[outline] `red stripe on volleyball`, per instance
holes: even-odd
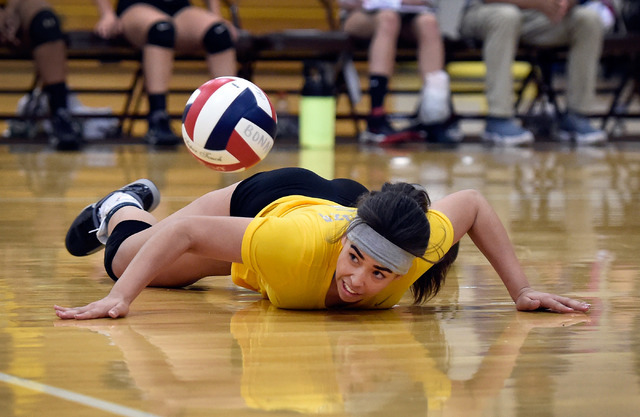
[[[191,106],[183,124],[189,137],[193,142],[194,138],[194,128],[199,115],[203,107],[211,96],[219,88],[229,82],[233,82],[233,78],[217,78],[208,82],[199,87],[200,93],[191,105]]]
[[[258,163],[261,159],[247,143],[243,137],[234,130],[229,139],[226,149],[233,156],[240,161],[241,165],[245,167],[249,167]]]

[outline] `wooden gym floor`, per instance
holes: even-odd
[[[532,149],[497,149],[469,143],[453,151],[419,146],[393,150],[365,149],[346,142],[333,151],[301,151],[292,145],[278,144],[265,161],[247,173],[223,174],[205,169],[181,148],[175,151],[152,151],[141,145],[91,146],[79,153],[56,153],[36,145],[0,145],[0,413],[4,416],[273,416],[312,415],[345,416],[638,416],[640,399],[640,146],[634,142],[580,149],[541,143]],[[228,278],[209,278],[185,290],[146,289],[133,306],[127,319],[78,322],[58,320],[52,305],[81,305],[104,296],[112,284],[103,271],[101,254],[76,259],[65,251],[63,240],[69,223],[82,208],[116,187],[144,176],[156,181],[164,197],[156,213],[162,218],[207,191],[239,180],[257,170],[303,165],[329,177],[349,176],[375,188],[387,179],[424,183],[434,199],[459,189],[476,188],[485,194],[503,219],[534,287],[583,299],[593,304],[591,314],[518,313],[493,270],[467,237],[463,240],[460,257],[440,295],[422,307],[412,307],[407,299],[393,310],[376,312],[305,312],[276,310],[253,293],[233,287]]]

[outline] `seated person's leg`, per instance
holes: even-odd
[[[486,127],[483,137],[486,141],[503,146],[514,146],[528,144],[534,141],[533,134],[517,124],[514,118],[513,87],[513,79],[511,71],[520,37],[521,11],[517,6],[501,3],[492,3],[473,7],[465,14],[461,27],[463,36],[471,37],[483,41],[483,58],[487,68],[486,72],[485,85],[489,110]]]
[[[212,78],[223,76],[235,76],[237,72],[237,66],[235,44],[236,33],[234,29],[230,23],[223,20],[221,16],[199,7],[188,7],[179,12],[175,17],[176,31],[176,50],[187,52],[205,52],[209,73]]]
[[[145,137],[146,142],[153,145],[174,145],[180,143],[180,138],[173,133],[170,126],[170,120],[166,108],[166,98],[173,69],[175,38],[175,29],[172,17],[160,10],[145,4],[137,4],[126,9],[121,16],[124,35],[130,43],[142,49],[143,57],[143,69],[145,80],[145,88],[149,99],[148,131]]]
[[[554,46],[569,45],[569,52],[567,62],[567,112],[561,116],[557,135],[558,139],[587,145],[601,143],[607,140],[606,132],[592,127],[586,115],[593,110],[598,70],[603,42],[604,28],[598,13],[591,8],[580,6],[573,7],[561,22],[551,25],[539,14],[528,13],[523,25],[523,42],[544,46]]]
[[[368,54],[369,66],[369,89],[371,104],[371,108],[367,123],[367,129],[361,134],[360,141],[381,144],[389,144],[408,140],[415,136],[414,132],[405,131],[401,132],[395,130],[391,125],[387,115],[384,103],[388,90],[389,79],[393,74],[395,64],[397,44],[402,24],[399,14],[390,10],[370,13],[358,10],[351,13],[344,22],[344,30],[356,38],[370,39]]]
[[[71,150],[79,148],[82,141],[80,125],[72,118],[68,110],[68,90],[66,82],[67,73],[66,48],[59,18],[51,8],[48,3],[43,0],[25,0],[18,3],[16,10],[19,16],[22,27],[28,28],[24,31],[26,43],[32,50],[35,67],[42,80],[42,88],[47,97],[50,111],[52,129],[49,136],[51,145],[60,150]]]
[[[438,23],[435,15],[430,13],[424,13],[415,17],[413,21],[413,28],[418,44],[418,59],[420,75],[424,81],[419,114],[420,121],[425,124],[443,123],[450,117],[450,99],[449,76],[444,70],[444,46]]]

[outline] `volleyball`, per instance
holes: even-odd
[[[238,172],[253,166],[265,158],[273,146],[277,128],[277,116],[273,106],[267,95],[258,87],[248,80],[236,77],[220,77],[208,81],[193,92],[186,104],[182,119],[182,134],[184,142],[193,156],[204,165],[214,170],[226,172]]]

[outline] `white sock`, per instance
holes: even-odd
[[[129,194],[124,192],[115,192],[103,202],[98,210],[98,217],[100,220],[100,225],[98,229],[96,237],[101,243],[106,244],[108,237],[107,231],[108,229],[108,220],[115,211],[125,206],[135,206],[143,209],[142,205],[136,198]]]
[[[425,76],[425,82],[422,90],[419,117],[420,121],[425,124],[431,124],[445,122],[450,116],[450,86],[448,74],[442,70],[429,73]]]

